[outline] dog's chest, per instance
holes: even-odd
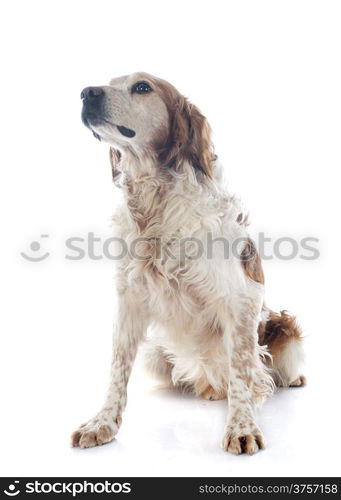
[[[219,204],[216,199],[209,197],[202,198],[202,194],[197,193],[197,197],[168,196],[167,201],[153,198],[153,202],[149,202],[147,211],[143,198],[127,202],[115,218],[119,228],[119,234],[126,244],[128,249],[124,261],[119,264],[129,287],[133,287],[155,317],[167,322],[167,318],[179,318],[180,323],[189,317],[201,316],[204,309],[207,314],[207,294],[209,289],[209,302],[221,300],[222,288],[226,294],[226,285],[227,273],[231,278],[234,274],[234,259],[225,260],[223,254],[223,245],[216,243],[211,249],[209,235],[213,238],[230,237],[237,227],[234,205],[227,206],[225,198]]]

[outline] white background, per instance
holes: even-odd
[[[1,17],[1,199],[1,309],[1,475],[112,475],[191,475],[195,476],[340,475],[340,405],[339,234],[341,86],[340,58],[341,36],[341,9],[338,1],[153,1],[31,1],[2,2]],[[129,402],[121,430],[115,442],[89,451],[69,448],[69,434],[98,410],[104,397],[109,370],[114,293],[113,263],[107,260],[66,261],[64,238],[93,231],[107,238],[111,235],[109,221],[119,194],[111,182],[107,146],[96,141],[80,122],[80,90],[87,85],[107,84],[111,77],[144,70],[169,80],[202,109],[213,127],[216,150],[225,167],[231,190],[240,194],[251,214],[252,234],[262,231],[271,236],[318,237],[321,256],[318,260],[266,260],[267,303],[276,310],[285,308],[297,314],[306,337],[308,387],[303,389],[280,390],[259,411],[259,422],[267,439],[269,448],[253,457],[226,455],[219,446],[227,413],[226,402],[209,402],[154,389],[136,365],[129,387]],[[51,256],[41,263],[29,263],[19,255],[36,239]]]

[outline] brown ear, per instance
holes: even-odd
[[[189,119],[189,152],[188,150],[189,157],[194,166],[202,170],[208,177],[213,178],[213,169],[214,155],[213,146],[211,140],[211,130],[207,120],[201,113],[197,107],[187,102],[187,111]]]
[[[170,110],[170,133],[167,141],[160,154],[161,161],[170,166],[177,166],[181,161],[186,160],[190,162],[194,167],[205,173],[208,177],[212,178],[215,158],[213,147],[211,140],[211,130],[206,118],[201,113],[197,107],[190,103],[182,95],[178,99],[174,108]]]
[[[121,172],[119,168],[119,164],[121,159],[121,153],[117,150],[111,147],[110,146],[109,154],[112,172],[112,179],[116,186],[120,187],[119,183],[120,175],[121,177]]]

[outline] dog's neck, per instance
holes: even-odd
[[[147,228],[158,224],[163,214],[170,211],[173,204],[175,211],[181,198],[182,203],[188,198],[193,197],[193,191],[202,191],[202,185],[198,182],[196,170],[187,163],[180,165],[176,172],[174,169],[162,167],[153,159],[146,157],[137,159],[129,157],[124,157],[121,164],[122,174],[122,179],[121,183],[123,190],[126,204],[131,218],[136,225],[139,233],[146,232]]]

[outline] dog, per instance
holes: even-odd
[[[264,278],[260,257],[247,231],[247,219],[239,201],[225,191],[222,180],[222,169],[212,145],[210,127],[203,114],[169,83],[146,73],[137,73],[111,80],[109,86],[87,87],[82,92],[82,120],[96,138],[109,144],[113,179],[123,192],[124,202],[114,218],[117,235],[125,241],[130,249],[117,266],[118,315],[114,334],[110,384],[105,403],[99,413],[73,433],[70,444],[84,448],[103,444],[112,440],[119,429],[127,398],[127,385],[139,344],[143,342],[146,366],[159,380],[192,392],[208,400],[228,399],[229,410],[221,448],[235,454],[252,454],[265,447],[265,440],[255,420],[255,408],[278,386],[303,386],[306,378],[300,372],[303,355],[302,334],[295,318],[284,311],[276,314],[264,304]],[[226,255],[226,246],[235,250]]]

